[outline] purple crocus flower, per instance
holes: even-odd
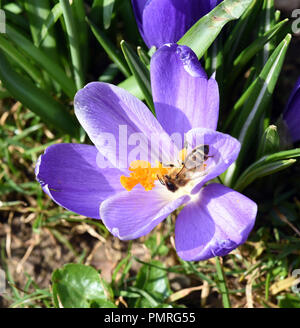
[[[147,234],[157,225],[178,207],[184,206],[177,218],[175,226],[175,242],[177,252],[182,259],[190,261],[203,260],[216,256],[224,256],[246,241],[255,221],[258,206],[245,196],[221,184],[209,182],[227,169],[237,158],[240,148],[240,143],[230,136],[216,131],[218,118],[219,104],[218,84],[213,78],[208,79],[195,54],[188,47],[171,44],[161,47],[153,56],[150,64],[152,89],[157,119],[141,101],[126,91],[111,84],[97,82],[91,83],[77,93],[75,99],[75,114],[95,146],[78,144],[58,144],[50,146],[39,159],[36,168],[36,175],[44,191],[58,204],[70,210],[89,217],[101,219],[111,233],[122,240],[131,240]],[[122,180],[132,182],[128,168],[122,169],[117,167],[99,168],[97,160],[99,155],[107,157],[111,163],[115,162],[115,148],[119,157],[124,148],[105,146],[105,152],[103,134],[112,133],[118,140],[120,126],[126,126],[128,134],[140,132],[146,140],[164,137],[162,142],[167,142],[171,133],[185,134],[192,143],[192,148],[199,146],[193,142],[200,140],[210,148],[201,176],[175,191],[170,190],[156,179],[151,186],[142,184],[142,179],[128,190]]]
[[[293,90],[289,100],[287,106],[283,115],[283,118],[287,125],[288,131],[290,135],[293,142],[296,142],[300,140],[300,127],[299,129],[300,123],[300,78],[299,78]]]
[[[148,47],[155,46],[158,48],[164,44],[169,43],[175,43],[184,35],[187,30],[203,16],[212,10],[217,4],[221,2],[220,0],[132,0],[133,8],[139,30],[144,40]]]

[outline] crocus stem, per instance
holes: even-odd
[[[219,257],[215,257],[216,263],[216,269],[217,273],[219,290],[222,295],[222,300],[224,308],[231,308],[231,307],[228,290],[226,283],[225,277],[221,262]]]

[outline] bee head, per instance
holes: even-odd
[[[165,178],[165,182],[164,180],[166,186],[169,191],[174,192],[179,189],[178,188],[174,183],[175,182],[171,181],[171,177],[169,175],[165,175],[164,178]]]

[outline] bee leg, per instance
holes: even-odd
[[[165,183],[164,182],[158,174],[157,177],[160,183],[165,186]]]

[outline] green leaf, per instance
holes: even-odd
[[[4,9],[13,13],[17,15],[21,13],[22,13],[23,9],[18,3],[8,3],[3,6]]]
[[[131,77],[131,73],[126,62],[123,57],[121,53],[109,39],[104,32],[103,32],[99,29],[97,27],[94,23],[87,18],[86,19],[94,35],[109,57],[118,67],[123,74],[127,77]]]
[[[42,43],[47,36],[49,32],[54,25],[61,16],[62,14],[62,8],[60,4],[61,3],[57,3],[51,10],[48,15],[46,19],[43,23],[41,28],[37,36],[37,40],[36,42],[38,47]]]
[[[275,125],[271,125],[265,130],[259,145],[257,158],[258,157],[259,158],[263,156],[268,154],[277,152],[279,151],[280,143],[277,127]]]
[[[52,276],[53,292],[53,296],[56,307],[57,307],[61,304],[65,308],[89,308],[93,307],[112,308],[117,308],[112,302],[108,300],[104,286],[99,273],[94,268],[80,264],[66,264],[63,268],[55,270]]]
[[[68,37],[70,51],[74,77],[77,90],[81,89],[84,85],[83,66],[80,49],[80,45],[79,43],[77,26],[75,25],[75,21],[71,6],[68,0],[59,0],[62,8],[64,20],[66,25],[66,29]]]
[[[166,270],[164,270],[164,264],[157,260],[153,260],[147,264],[143,265],[138,273],[136,281],[133,292],[137,292],[141,294],[142,297],[135,302],[135,307],[151,307],[156,306],[160,303],[164,303],[164,300],[170,296],[171,292],[167,275]],[[156,301],[158,303],[155,305]]]
[[[92,7],[91,5],[91,10],[89,15],[91,18],[93,22],[94,22],[99,26],[103,25],[103,0],[93,0]]]
[[[205,70],[209,77],[210,76],[215,73],[216,73],[216,77],[215,77],[219,84],[219,89],[222,90],[223,88],[223,80],[222,76],[223,72],[223,40],[221,39],[222,35],[220,35],[211,46],[208,50],[205,56]]]
[[[50,9],[51,9],[49,0],[25,0],[24,3],[25,7],[33,41],[35,46],[39,47],[39,42],[38,38],[43,25],[50,13]],[[57,44],[53,29],[52,30],[50,25],[43,41],[42,47],[47,51],[47,55],[57,62],[58,59]]]
[[[249,88],[251,92],[247,91],[248,95],[248,99],[246,101],[239,117],[236,121],[232,134],[233,136],[237,135],[239,140],[241,143],[241,149],[237,161],[233,164],[230,167],[227,171],[225,179],[225,184],[230,186],[236,178],[250,147],[257,132],[257,127],[261,118],[269,103],[277,82],[285,57],[288,46],[291,40],[291,36],[289,33],[275,50],[269,59],[258,77]]]
[[[253,91],[257,81],[256,78],[253,82],[253,79],[256,75],[256,68],[252,67],[250,70],[250,73],[245,85],[244,90],[245,90],[232,109],[227,117],[225,122],[224,125],[223,130],[228,130],[228,128],[232,122],[235,122],[236,117],[241,114],[241,109],[242,111],[243,107],[248,100]],[[233,131],[231,131],[231,134],[233,134]]]
[[[126,35],[126,40],[131,44],[136,44],[137,40],[140,40],[141,38],[137,25],[137,24],[133,10],[131,1],[124,1],[122,0],[117,2],[116,9],[116,14],[118,18],[122,20],[123,24],[123,35]]]
[[[277,33],[281,31],[288,21],[288,19],[287,19],[275,25],[272,29],[271,29],[267,31],[264,35],[256,39],[250,46],[243,50],[239,56],[235,59],[228,83],[227,87],[230,88],[236,79],[243,70],[248,62],[261,50],[264,49],[264,45],[268,43],[273,37],[277,35]]]
[[[201,58],[216,38],[226,24],[231,21],[240,18],[243,13],[244,13],[254,0],[224,0],[215,8],[209,13],[193,25],[178,42],[178,44],[183,45],[189,46],[196,54],[200,58]]]
[[[24,0],[24,5],[26,12],[28,21],[29,19],[29,25],[34,43],[36,45],[37,45],[37,41],[38,35],[44,20],[48,15],[49,9],[49,0]]]
[[[226,278],[224,272],[223,267],[221,263],[220,259],[217,255],[215,258],[216,264],[216,271],[218,279],[218,285],[220,293],[222,296],[223,307],[226,308],[231,308],[231,304],[229,296],[228,289],[226,282]]]
[[[41,75],[40,71],[34,66],[30,62],[27,57],[24,57],[24,54],[20,53],[16,47],[10,42],[1,34],[0,35],[0,48],[13,60],[28,73],[31,78],[39,85],[42,86],[44,85],[43,78]]]
[[[300,157],[300,148],[295,148],[295,149],[284,151],[279,152],[269,155],[263,157],[249,166],[240,176],[234,185],[235,190],[241,191],[251,183],[258,178],[269,175],[287,168],[295,163],[295,158]]]
[[[0,90],[0,99],[5,99],[11,97],[10,93],[6,90]]]
[[[13,28],[7,23],[6,28],[7,36],[15,43],[30,57],[44,69],[61,87],[64,91],[71,99],[75,96],[76,88],[72,80],[67,77],[67,76],[60,66],[48,56],[41,50],[36,47],[25,37]]]
[[[78,123],[72,115],[66,111],[66,109],[59,103],[42,90],[37,87],[27,79],[15,72],[11,67],[5,56],[0,53],[0,79],[3,83],[5,87],[12,96],[38,115],[41,116],[44,120],[60,130],[73,136],[77,136],[78,132]]]
[[[278,296],[278,304],[280,308],[300,308],[300,299],[299,295],[287,294],[283,295]]]
[[[104,28],[107,29],[110,27],[113,10],[115,2],[115,0],[103,0],[103,20]]]
[[[115,78],[119,72],[119,70],[116,64],[114,63],[110,63],[105,70],[98,79],[99,81],[108,83],[112,83]]]
[[[274,4],[274,0],[264,0],[260,19],[259,30],[259,36],[261,36],[266,32],[275,26],[277,22],[276,21]],[[271,54],[275,48],[276,46],[276,39],[278,38],[273,38],[270,42],[266,43],[263,49],[257,57],[256,60],[256,67],[261,69],[266,63]]]
[[[243,174],[238,180],[234,186],[234,189],[240,192],[242,191],[255,180],[275,173],[283,170],[289,167],[295,163],[296,161],[295,159],[292,159],[288,160],[284,160],[278,161],[260,166],[254,169],[247,171],[247,174]]]
[[[138,85],[134,76],[131,76],[122,82],[118,84],[118,86],[126,90],[141,100],[144,100],[144,95],[139,85]]]
[[[145,99],[151,111],[155,116],[155,111],[153,102],[152,97],[151,85],[150,80],[150,74],[149,70],[143,63],[129,45],[123,40],[121,43],[121,47],[124,54],[126,60],[130,69],[145,97]]]
[[[251,2],[251,3],[239,19],[230,33],[225,43],[223,52],[226,59],[225,65],[231,69],[232,62],[237,55],[248,43],[251,38],[250,34],[253,34],[254,24],[257,24],[257,15],[261,9],[261,0],[256,0]]]
[[[163,237],[159,245],[158,242],[157,237],[154,233],[153,235],[150,235],[148,239],[145,242],[145,246],[150,250],[151,254],[152,258],[153,257],[157,254],[163,256],[164,256],[169,252],[169,248],[166,246],[165,241],[166,236]]]
[[[79,51],[82,64],[83,68],[83,74],[85,77],[87,66],[89,64],[90,58],[90,51],[89,40],[88,31],[89,33],[88,25],[86,22],[86,13],[84,0],[73,0],[73,4],[72,8],[74,17],[75,26],[81,28],[77,28],[77,35],[79,47]]]
[[[140,59],[144,64],[145,66],[149,66],[150,64],[150,58],[148,54],[144,51],[142,47],[138,46],[140,47],[137,47],[137,52]]]

